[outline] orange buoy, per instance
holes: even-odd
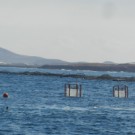
[[[6,98],[8,98],[8,93],[3,93],[3,97]]]

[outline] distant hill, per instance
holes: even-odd
[[[61,60],[55,59],[47,59],[40,57],[33,56],[29,56],[17,54],[3,48],[0,48],[0,66],[11,66],[28,67],[36,67],[52,69],[63,69],[84,70],[102,71],[120,71],[135,72],[135,64],[134,62],[130,63],[121,64],[117,64],[113,62],[109,61],[107,61],[103,63],[97,63],[79,62],[66,62]]]
[[[23,65],[21,66],[26,65],[33,65],[37,66],[48,65],[64,65],[68,63],[69,62],[66,62],[61,60],[53,59],[47,59],[39,57],[34,56],[30,56],[20,55],[12,52],[3,48],[0,48],[0,65]]]

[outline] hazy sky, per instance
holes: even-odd
[[[0,0],[0,47],[5,48],[20,54],[39,56],[47,58],[53,58],[60,59],[68,61],[76,61],[99,62],[107,61],[122,62],[135,62],[135,0]]]

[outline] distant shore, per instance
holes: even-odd
[[[114,71],[121,72],[119,71],[130,72],[135,72],[135,64],[127,64],[129,63],[125,64],[111,64],[95,63],[82,63],[84,64],[80,63],[82,64],[77,64],[61,65],[45,65],[40,67],[40,68],[53,69],[65,69],[70,70],[68,69],[75,70],[85,70],[100,71]]]
[[[71,63],[73,64],[61,65],[41,65],[43,66],[39,65],[33,65],[17,64],[1,64],[0,67],[13,67],[28,68],[36,68],[51,69],[58,69],[73,70],[85,70],[100,71],[114,71],[118,72],[122,71],[127,72],[135,72],[135,64],[131,64],[127,63],[123,64],[112,64],[96,63]]]
[[[63,74],[51,73],[35,72],[14,72],[4,71],[0,71],[0,74],[16,75],[20,75],[35,76],[51,76],[63,78],[64,77],[78,78],[88,80],[105,80],[120,81],[135,81],[135,77],[114,77],[107,74],[106,74],[99,76],[82,75],[76,74]]]

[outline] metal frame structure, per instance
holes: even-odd
[[[65,93],[64,91],[65,97],[82,97],[82,85],[76,84],[65,84]],[[72,90],[75,90],[76,94],[74,95],[72,95]]]
[[[125,98],[128,98],[128,86],[124,85],[117,85],[113,87],[113,97],[123,98],[121,97]],[[124,96],[122,95],[123,93],[124,91]],[[117,95],[116,93],[117,91]]]

